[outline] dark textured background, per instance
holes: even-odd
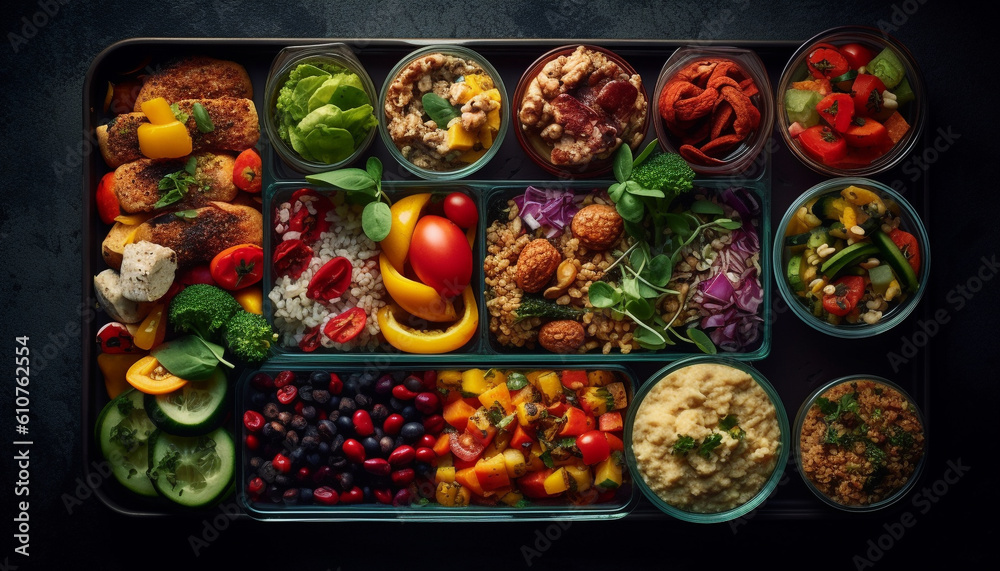
[[[531,566],[539,568],[709,564],[718,568],[753,561],[841,570],[865,565],[854,557],[874,557],[873,567],[890,570],[925,561],[934,552],[961,566],[994,560],[995,519],[976,520],[979,509],[996,504],[993,480],[997,376],[996,281],[988,281],[960,307],[955,296],[974,276],[991,277],[997,270],[984,262],[996,257],[996,69],[989,16],[963,2],[932,0],[884,2],[809,1],[769,3],[719,0],[663,3],[571,0],[524,2],[264,2],[182,1],[170,3],[52,1],[9,1],[2,9],[0,129],[0,187],[4,198],[0,213],[2,348],[9,371],[0,370],[1,513],[13,513],[16,472],[13,460],[14,336],[30,335],[33,355],[31,382],[31,558],[14,554],[10,519],[0,526],[0,568],[49,569],[63,563],[82,569],[212,568],[250,557],[252,568],[335,569],[426,567],[524,568],[523,546],[538,548],[538,533],[555,533],[548,524],[266,524],[235,521],[195,558],[187,538],[203,533],[203,518],[140,519],[118,516],[93,496],[68,510],[62,498],[74,492],[82,475],[81,426],[81,277],[84,128],[81,111],[82,82],[92,61],[107,45],[131,37],[493,38],[700,39],[739,42],[804,40],[827,28],[845,24],[888,25],[917,58],[927,84],[931,116],[928,143],[941,145],[937,132],[960,135],[921,176],[931,176],[929,220],[934,260],[925,316],[938,312],[947,319],[931,337],[929,367],[932,455],[923,480],[938,500],[908,528],[899,527],[899,510],[858,518],[834,517],[796,521],[751,520],[742,526],[701,526],[660,518],[571,524]],[[875,341],[897,351],[920,330],[918,320]],[[773,351],[762,367],[784,374],[782,357],[801,348],[792,344]],[[840,361],[852,359],[848,351],[824,355],[823,339],[801,351]],[[951,462],[970,467],[962,478],[943,483]]]

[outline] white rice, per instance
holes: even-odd
[[[321,329],[328,320],[354,307],[363,308],[367,316],[366,329],[346,344],[336,343],[321,333],[320,338],[323,347],[341,350],[374,350],[380,347],[378,323],[376,317],[377,310],[386,304],[388,298],[383,285],[378,263],[379,246],[363,233],[361,225],[361,207],[346,205],[342,193],[334,193],[330,198],[334,205],[325,218],[331,222],[328,231],[321,234],[319,240],[309,245],[313,250],[313,259],[296,281],[287,276],[276,279],[274,285],[268,294],[273,310],[273,323],[279,335],[279,344],[295,348],[306,332],[319,325]],[[307,287],[314,273],[327,262],[340,255],[350,260],[353,266],[351,287],[339,298],[329,303],[318,302],[306,296]],[[293,210],[292,205],[286,202],[278,207],[275,230],[281,241],[300,238],[300,232],[287,231],[285,226]],[[307,203],[306,207],[311,213],[315,213],[314,207]],[[301,204],[297,202],[296,207],[301,209]]]

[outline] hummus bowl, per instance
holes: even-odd
[[[637,393],[627,415],[624,440],[627,462],[637,486],[649,501],[665,513],[680,520],[697,523],[718,523],[738,518],[759,506],[774,491],[782,475],[789,456],[790,436],[788,420],[780,399],[775,390],[761,374],[747,364],[724,358],[708,356],[685,359],[663,368],[646,381]]]

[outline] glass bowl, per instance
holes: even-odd
[[[696,172],[703,175],[737,175],[750,169],[766,145],[771,133],[774,119],[774,104],[770,81],[765,66],[755,51],[731,47],[703,47],[689,46],[678,49],[665,63],[658,78],[655,90],[657,101],[654,124],[660,146],[665,151],[681,154]],[[721,86],[726,82],[723,76],[748,87],[740,87],[741,94],[721,94],[706,99],[701,111],[690,109],[690,105],[669,105],[667,101],[694,102],[694,95],[703,93],[706,88],[728,91]],[[747,110],[742,114],[746,117],[741,121],[734,103]],[[716,132],[715,122],[721,122]]]
[[[281,50],[273,61],[266,80],[265,91],[264,128],[271,147],[288,166],[299,172],[309,174],[341,168],[352,163],[369,148],[375,137],[375,116],[374,104],[377,100],[377,92],[369,75],[360,61],[346,44],[338,43],[288,47]],[[293,147],[290,136],[282,137],[282,132],[288,133],[288,129],[281,124],[277,111],[278,98],[292,71],[301,65],[328,66],[325,71],[345,70],[355,75],[358,80],[351,80],[348,86],[355,89],[340,91],[339,85],[327,98],[317,97],[323,88],[312,91],[317,103],[309,101],[306,107],[319,107],[323,101],[348,101],[341,110],[360,109],[364,105],[372,106],[371,119],[362,119],[366,115],[360,110],[358,121],[352,121],[350,125],[342,124],[343,130],[338,130],[339,136],[353,137],[353,151],[345,157],[341,151],[318,146],[309,152],[314,153],[318,151],[329,154],[330,160],[325,161],[313,156],[305,157]],[[355,90],[359,84],[362,88],[364,97]],[[327,119],[327,123],[338,121],[332,117]]]
[[[621,71],[615,79],[628,80],[636,90],[625,88],[619,90],[622,97],[632,96],[632,110],[624,127],[625,136],[615,138],[628,140],[633,151],[637,150],[645,137],[648,123],[648,95],[639,75],[630,64],[614,52],[598,46],[583,44],[556,48],[544,54],[529,66],[518,82],[514,95],[513,119],[519,144],[532,161],[551,174],[565,178],[602,176],[611,172],[614,152],[618,147],[605,141],[595,152],[586,150],[564,152],[561,148],[556,154],[559,159],[553,159],[554,145],[542,137],[542,133],[551,133],[554,140],[566,132],[564,123],[553,122],[553,106],[542,92],[525,108],[525,97],[539,89],[535,80],[549,63],[560,58],[571,58],[575,54],[606,58],[617,65]],[[605,95],[590,93],[586,95],[597,109],[579,104],[583,88],[568,87],[560,81],[558,87],[553,90],[552,101],[565,94],[569,97],[567,109],[580,109],[591,123],[597,122],[602,115],[606,117],[609,112],[596,101],[604,97],[610,106],[615,92],[609,88]],[[614,128],[621,130],[621,120],[616,120],[619,126]],[[541,107],[541,112],[530,112]]]
[[[418,49],[403,57],[387,75],[382,91],[378,112],[381,137],[390,154],[405,169],[423,179],[442,181],[463,178],[481,169],[495,156],[501,146],[509,126],[507,109],[509,101],[501,75],[486,58],[471,49],[456,45],[432,45]],[[443,63],[434,67],[433,71],[445,69],[441,77],[452,84],[452,94],[458,93],[458,104],[448,105],[457,96],[437,97],[447,112],[454,116],[467,100],[484,93],[492,100],[499,101],[500,107],[486,114],[486,121],[475,134],[460,126],[411,132],[402,121],[404,116],[397,122],[389,117],[410,105],[410,91],[402,87],[394,87],[397,78],[404,73],[413,74],[414,84],[422,77],[430,81],[431,71],[407,68],[419,60],[427,62],[426,58],[437,54],[445,56]],[[443,143],[458,148],[443,155],[424,141],[426,135],[432,135],[439,131],[443,138]],[[410,107],[409,113],[422,115],[409,122],[425,129],[428,119],[423,103],[424,95]],[[474,76],[487,75],[488,81],[468,82],[464,74],[471,63],[481,71]],[[406,139],[397,142],[392,133],[399,128],[405,131]],[[395,104],[390,101],[399,89],[404,89],[397,99],[402,99],[402,103]],[[459,91],[454,86],[462,83],[471,85],[471,89]],[[420,90],[426,94],[431,92],[428,87]],[[489,129],[488,135],[482,129]]]
[[[857,374],[836,379],[816,389],[805,399],[796,416],[794,427],[794,459],[796,467],[807,487],[825,504],[848,512],[870,512],[884,508],[898,501],[912,489],[922,472],[926,456],[926,424],[920,410],[904,389],[887,379],[873,375]],[[852,440],[859,438],[865,441],[866,457],[860,458],[857,470],[836,470],[833,474],[820,476],[822,467],[819,463],[825,455],[836,452],[838,463],[843,463],[843,444],[828,442],[831,427],[836,431],[838,439]],[[866,472],[866,464],[872,461],[885,463],[885,476],[893,479],[884,489],[876,488],[862,498],[840,496],[839,490],[850,489],[855,493],[859,482],[864,490],[873,480],[873,474]],[[887,450],[853,432],[862,428],[879,431],[890,445]],[[848,421],[842,424],[830,416],[856,404],[857,410],[849,413]],[[855,427],[849,419],[858,415],[862,423]],[[882,419],[892,419],[892,425],[882,425]],[[855,394],[845,403],[841,402],[842,397]],[[864,481],[851,483],[851,478]],[[915,437],[914,425],[920,433]],[[894,415],[885,414],[893,409]],[[853,392],[849,387],[856,383]],[[910,454],[900,453],[908,449]],[[803,434],[808,429],[810,436]]]
[[[790,454],[789,423],[780,397],[768,381],[749,364],[718,356],[700,356],[681,360],[659,370],[642,385],[628,410],[624,438],[626,458],[633,480],[649,501],[665,513],[683,521],[698,523],[719,523],[741,517],[758,507],[777,488]],[[748,455],[759,456],[762,449],[772,450],[762,466],[746,465]],[[695,403],[715,402],[717,406],[696,408]],[[730,476],[723,469],[740,471],[740,476]],[[769,403],[773,408],[773,416],[767,411]],[[713,448],[710,443],[717,440],[719,444]],[[702,499],[698,506],[692,498]],[[647,473],[652,469],[657,477]]]
[[[824,31],[805,42],[792,56],[781,74],[776,94],[777,114],[776,121],[785,144],[799,161],[818,173],[829,176],[868,176],[883,172],[897,165],[913,151],[924,129],[927,115],[927,103],[922,76],[910,52],[896,39],[873,28],[854,26],[844,26]],[[834,46],[844,60],[829,52],[834,64],[822,58],[824,71],[816,70],[815,75],[841,72],[845,64],[849,67],[860,65],[870,54],[875,55],[883,51],[895,61],[889,64],[876,62],[877,71],[866,78],[864,89],[872,95],[866,98],[853,92],[857,78],[827,85],[810,71],[807,60],[818,48]],[[830,90],[850,93],[855,114],[849,130],[844,137],[832,129],[816,110],[816,105]],[[897,114],[892,112],[891,105],[878,89],[872,90],[871,85],[880,85],[871,76],[887,78],[881,85],[895,95]],[[802,145],[802,128],[813,129],[807,140],[816,141],[808,146]],[[864,125],[858,125],[858,101],[865,105]],[[819,146],[821,136],[833,145]],[[872,119],[883,126],[884,130],[869,124]],[[861,67],[853,67],[846,75],[856,72]],[[871,62],[864,69],[871,72]],[[821,58],[825,54],[820,53],[813,58]],[[812,94],[816,88],[822,92]]]
[[[849,338],[871,337],[887,331],[907,318],[915,309],[927,288],[930,265],[929,238],[919,215],[903,197],[885,184],[870,179],[855,177],[839,177],[818,183],[798,197],[787,210],[776,230],[772,252],[775,278],[781,297],[799,318],[814,329],[836,337]],[[852,209],[863,216],[882,208],[891,219],[898,219],[898,230],[911,235],[917,251],[916,270],[894,255],[886,241],[895,242],[876,221],[885,219],[874,216],[859,225],[869,228],[861,239],[852,245],[842,236],[854,236],[836,218],[839,208],[848,205],[843,191],[851,186],[874,193],[877,202],[866,202],[873,196],[861,191],[851,191],[864,206],[850,205]],[[843,297],[847,290],[837,291],[836,281],[843,279],[845,284],[852,274],[864,278],[865,296],[855,303],[857,310],[839,318],[822,307],[823,297],[828,294]],[[863,267],[874,259],[892,271]],[[880,311],[880,318],[870,323],[863,316],[873,311]],[[835,252],[825,255],[819,251],[822,244],[834,248]],[[849,299],[834,312],[839,313],[852,306]],[[868,301],[886,301],[875,308],[868,306]],[[914,250],[911,245],[899,251],[905,256]],[[894,280],[901,291],[889,293]],[[818,254],[817,264],[811,264],[810,255]],[[833,286],[832,292],[822,289]]]

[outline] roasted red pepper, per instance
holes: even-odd
[[[840,133],[844,132],[851,126],[851,122],[854,116],[854,102],[850,95],[843,93],[831,93],[823,98],[816,106],[819,116],[835,130]]]
[[[807,66],[811,74],[817,78],[835,78],[849,71],[850,68],[847,60],[835,47],[824,44],[820,47],[815,48],[807,57]]]
[[[862,116],[874,116],[880,113],[883,108],[883,99],[882,94],[886,89],[885,85],[877,76],[869,74],[859,74],[852,83],[851,92],[855,113]]]
[[[274,248],[273,261],[276,277],[288,276],[294,280],[299,278],[308,265],[313,256],[313,250],[301,239],[284,240]]]
[[[801,132],[798,138],[804,152],[824,164],[831,165],[838,163],[847,156],[847,145],[845,140],[826,125],[816,125]]]
[[[831,283],[835,288],[834,294],[824,294],[823,299],[823,306],[824,310],[834,315],[842,317],[847,315],[853,311],[864,294],[865,284],[864,278],[860,276],[844,276]]]
[[[299,348],[305,352],[312,352],[321,346],[321,330],[320,325],[316,325],[304,334],[298,344]]]
[[[339,298],[350,287],[353,273],[353,264],[346,257],[338,256],[328,261],[314,274],[307,287],[307,297],[318,301],[329,302]]]
[[[300,238],[308,243],[318,240],[321,234],[329,229],[330,222],[326,218],[328,212],[334,207],[329,199],[313,190],[304,188],[294,192],[291,198],[291,202],[293,211],[288,222],[286,231],[301,232]],[[294,210],[296,201],[302,203],[298,210]],[[310,212],[307,204],[311,205],[315,213]]]
[[[915,236],[905,231],[895,228],[888,234],[892,241],[901,251],[914,271],[920,273],[921,257],[919,244]]]

